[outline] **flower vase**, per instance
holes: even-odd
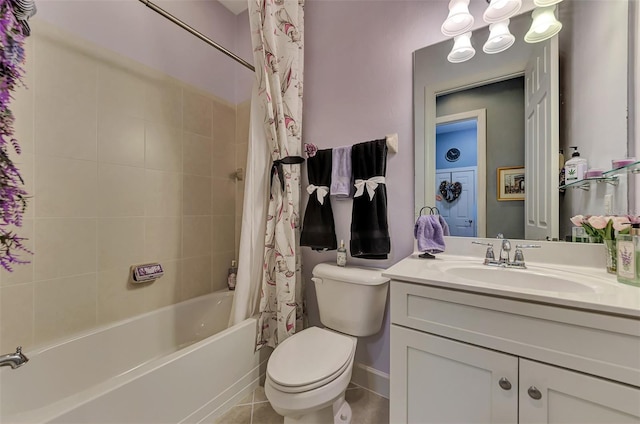
[[[616,240],[606,239],[605,238],[604,243],[606,251],[606,268],[608,273],[615,274],[617,273],[617,257]]]

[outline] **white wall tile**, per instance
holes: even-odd
[[[143,217],[125,217],[121,218],[99,218],[98,223],[98,270],[102,271],[114,268],[127,269],[131,266],[144,262],[145,230],[145,222]]]
[[[179,260],[182,256],[182,217],[145,217],[145,261],[152,261]]]
[[[211,216],[183,216],[183,257],[203,256],[212,252],[212,223]]]
[[[97,249],[96,218],[49,218],[47,219],[36,219],[34,229],[34,249],[35,253],[34,264],[34,277],[36,281],[81,274],[95,272],[97,264]]]
[[[77,102],[71,102],[67,96],[49,96],[42,94],[38,91],[35,98],[35,115],[34,128],[35,145],[39,155],[97,161],[97,117],[95,100],[85,100]]]
[[[204,137],[193,133],[183,132],[183,169],[184,173],[205,176],[211,176],[212,168],[212,139],[208,137]]]
[[[145,98],[145,88],[146,86],[143,75],[139,75],[135,70],[121,66],[117,63],[108,63],[102,62],[98,68],[98,84],[97,88],[99,113],[115,113],[129,117],[144,118]]]
[[[139,167],[145,167],[145,133],[144,120],[122,114],[104,112],[100,114],[98,118],[98,159],[100,162],[109,163]]]
[[[103,217],[116,216],[144,216],[145,210],[145,170],[141,168],[136,168],[124,166],[108,164],[99,164],[98,173],[98,185],[100,194],[98,200],[98,214]]]
[[[34,193],[35,217],[95,217],[97,210],[97,162],[70,159],[36,156],[36,167],[35,188]]]
[[[181,299],[185,300],[206,294],[211,291],[212,265],[212,258],[210,254],[206,256],[193,257],[183,259],[181,291]]]
[[[174,171],[178,172],[182,171],[182,133],[178,128],[155,124],[147,123],[145,127],[145,164],[146,168],[168,171]]]
[[[183,93],[184,106],[183,111],[183,117],[184,129],[189,132],[201,135],[208,137],[212,137],[213,115],[213,102],[210,98],[198,93],[185,89]]]
[[[22,346],[25,350],[33,345],[34,288],[32,283],[27,283],[0,288],[0,352],[6,353],[13,352],[17,346]]]
[[[35,327],[34,338],[36,344],[41,344],[67,336],[74,333],[94,327],[96,323],[96,313],[97,277],[95,273],[44,281],[35,283]]]
[[[97,295],[97,323],[102,324],[127,318],[145,312],[145,287],[137,286],[129,283],[129,269],[124,267],[98,272]]]
[[[146,170],[145,175],[145,216],[182,216],[182,174],[175,172],[169,172],[150,170]]]
[[[212,181],[211,177],[206,177],[184,174],[183,179],[183,215],[211,215],[212,207]]]

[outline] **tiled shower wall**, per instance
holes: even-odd
[[[227,287],[225,275],[232,259],[237,259],[237,236],[242,199],[232,173],[246,161],[249,104],[233,105],[121,56],[71,36],[43,22],[33,22],[34,34],[27,42],[26,81],[28,88],[17,91],[13,104],[16,134],[24,152],[16,158],[31,196],[24,225],[19,231],[35,254],[28,265],[17,266],[14,273],[0,273],[0,352],[13,350],[16,346],[33,347],[84,330]],[[133,286],[128,282],[130,265],[157,261],[162,263],[166,275],[152,284]]]

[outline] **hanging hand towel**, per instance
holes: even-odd
[[[352,192],[352,169],[351,156],[352,146],[334,148],[332,154],[332,164],[331,187],[330,194],[339,199],[344,199],[350,197]]]
[[[443,236],[443,228],[440,223],[440,219],[438,215],[423,215],[418,218],[414,227],[414,235],[417,241],[418,250],[422,252],[435,253],[440,253],[445,251],[445,244]]]
[[[387,149],[386,140],[382,139],[363,143],[355,144],[352,148],[352,169],[355,182],[356,192],[354,196],[352,214],[350,247],[351,256],[368,259],[387,259],[390,248],[390,241],[387,218],[387,194],[385,181]]]
[[[334,219],[331,204],[328,196],[331,183],[332,163],[332,149],[326,149],[324,150],[318,150],[314,156],[307,159],[307,169],[309,184],[307,190],[309,197],[304,216],[300,245],[310,247],[314,250],[333,250],[337,249],[337,244]]]
[[[448,224],[442,215],[438,215],[438,219],[440,224],[442,227],[444,236],[450,236],[450,230]]]

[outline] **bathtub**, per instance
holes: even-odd
[[[227,329],[233,293],[224,291],[199,297],[93,330],[45,348],[25,352],[30,361],[18,369],[3,367],[0,371],[0,423],[196,423],[205,419],[210,420],[224,412],[254,389],[266,364],[265,353],[254,353],[256,321],[253,317]]]

